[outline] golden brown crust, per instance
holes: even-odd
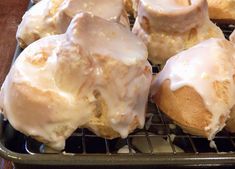
[[[134,13],[133,12],[133,7],[132,0],[123,0],[124,6],[125,6],[125,10],[130,14]]]
[[[209,131],[204,130],[210,123],[212,114],[207,110],[201,97],[193,88],[186,86],[179,89],[175,91],[171,91],[170,86],[170,82],[169,80],[165,80],[162,84],[157,92],[154,96],[154,100],[156,104],[160,107],[161,110],[165,113],[172,119],[180,126],[185,130],[191,134],[200,135],[206,137],[210,136],[209,135]]]
[[[108,121],[101,118],[97,118],[93,117],[94,118],[91,118],[88,124],[84,126],[93,132],[97,135],[104,138],[108,139],[112,139],[120,137],[120,134],[112,129],[108,123]],[[129,127],[129,133],[133,132],[135,129],[139,124],[138,120],[136,117],[132,122]]]
[[[135,17],[137,16],[137,11],[139,0],[123,0],[123,1],[125,8],[125,9],[129,15],[131,15]]]
[[[214,19],[235,20],[235,10],[234,12],[235,5],[235,1],[233,0],[206,0],[208,1],[209,11],[209,15],[211,19]]]
[[[113,139],[121,136],[120,135],[120,134],[114,130],[112,128],[109,123],[109,121],[107,115],[107,106],[104,100],[100,94],[99,91],[94,91],[94,95],[97,100],[96,105],[94,116],[90,118],[89,122],[83,127],[85,127],[92,131],[97,135],[104,138],[109,139]],[[139,122],[137,117],[135,117],[129,127],[129,132],[127,133],[131,133],[135,128],[139,126]]]
[[[226,130],[227,130],[232,133],[235,133],[235,106],[234,106],[231,111],[230,116],[230,118],[228,120],[226,124],[226,128],[225,126]]]

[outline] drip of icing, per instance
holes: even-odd
[[[140,58],[142,61],[147,59],[147,50],[143,43],[139,41],[136,41],[136,37],[134,35],[130,36],[130,31],[118,24],[116,24],[94,17],[87,16],[86,14],[81,14],[74,18],[74,24],[72,23],[68,29],[68,37],[72,42],[81,46],[81,49],[85,49],[87,55],[96,55],[102,53],[103,56],[109,56],[122,62],[130,66],[127,71],[126,68],[115,71],[116,70],[111,70],[112,76],[117,76],[121,73],[128,73],[127,78],[123,79],[122,77],[118,78],[114,82],[117,86],[108,86],[104,88],[99,88],[99,92],[100,91],[108,106],[111,108],[108,114],[112,128],[120,133],[120,134],[124,139],[128,134],[128,130],[123,126],[128,126],[135,117],[137,117],[139,122],[139,127],[143,128],[144,122],[144,114],[139,112],[144,112],[146,102],[142,100],[147,100],[148,95],[147,97],[146,93],[148,89],[141,86],[148,86],[149,81],[144,75],[139,76],[141,72],[137,71],[137,67],[135,64],[139,63]],[[136,93],[140,94],[136,97],[138,104],[129,103],[131,107],[126,107],[126,105],[132,98]],[[125,99],[126,103],[120,102],[120,99],[116,99],[115,95],[120,95],[120,98]],[[101,80],[98,75],[96,83],[104,83],[101,75]],[[129,84],[126,93],[123,85]],[[118,87],[118,86],[123,86],[120,91],[114,88]],[[149,67],[149,63],[145,64],[140,67],[145,66]],[[83,27],[79,27],[76,25],[86,25]],[[98,68],[102,67],[101,65],[97,65]],[[92,38],[96,35],[96,39]],[[143,48],[146,50],[138,50]],[[121,78],[123,84],[120,83]],[[104,26],[107,29],[103,29]],[[77,31],[72,31],[75,29]],[[134,63],[134,67],[132,66]]]
[[[128,145],[127,145],[123,146],[123,147],[119,149],[117,153],[120,154],[129,154],[130,152]],[[133,153],[136,153],[135,150],[131,149],[132,154]]]
[[[215,142],[216,141],[211,140],[209,144],[210,148],[217,150],[217,146]]]
[[[214,135],[223,128],[225,124],[221,124],[220,119],[223,115],[227,119],[231,109],[235,102],[235,86],[233,80],[233,76],[235,73],[235,49],[232,44],[225,40],[219,39],[210,39],[176,55],[168,60],[164,68],[159,74],[158,78],[153,82],[152,95],[154,95],[159,86],[167,79],[171,81],[170,88],[173,92],[174,91],[184,86],[189,86],[195,89],[200,96],[202,97],[206,107],[212,114],[211,122],[205,129],[206,131],[210,131],[209,135],[209,139],[213,139]],[[221,83],[225,85],[226,91],[218,94],[216,82]]]

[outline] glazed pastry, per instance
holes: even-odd
[[[213,139],[216,133],[223,129],[231,111],[231,109],[235,103],[235,83],[234,79],[235,75],[235,46],[229,41],[222,39],[214,39],[212,38],[201,43],[170,58],[162,70],[152,84],[151,94],[154,101],[160,108],[165,113],[177,124],[181,126],[186,131],[192,134],[203,136],[209,139]]]
[[[209,20],[207,8],[207,4],[206,0],[183,1],[173,0],[156,1],[154,0],[140,0],[139,5],[138,11],[138,15],[133,29],[133,33],[140,37],[144,41],[148,48],[149,54],[149,59],[152,63],[157,64],[161,64],[165,63],[167,59],[183,50],[189,48],[202,41],[211,37],[215,37],[224,38],[222,31],[214,24]]]
[[[24,48],[33,42],[43,37],[56,34],[61,34],[65,32],[70,22],[75,15],[80,12],[85,11],[111,21],[121,23],[129,28],[129,22],[127,14],[124,9],[122,0],[85,0],[87,1],[81,0],[43,0],[33,6],[30,10],[26,12],[21,23],[18,28],[17,32],[16,37],[21,47]]]
[[[235,43],[235,29],[230,36],[229,38],[230,40],[231,41]]]
[[[111,139],[120,136],[124,138],[137,127],[143,128],[145,120],[145,110],[152,76],[151,67],[147,60],[147,50],[144,44],[134,35],[127,29],[120,24],[105,20],[87,13],[80,13],[74,18],[65,34],[50,36],[41,39],[30,45],[20,54],[5,80],[0,93],[0,106],[3,111],[4,115],[15,129],[38,140],[55,149],[60,150],[64,148],[65,140],[68,137],[79,127],[87,127],[99,136]]]
[[[206,0],[208,1],[209,11],[209,15],[211,19],[228,20],[235,20],[235,0]]]

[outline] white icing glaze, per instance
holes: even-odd
[[[198,26],[202,25],[205,19],[209,19],[207,11],[207,1],[205,0],[192,0],[188,1],[182,0],[184,1],[178,0],[166,0],[162,1],[148,0],[140,0],[139,4],[138,13],[139,22],[144,24],[145,23],[149,24],[149,29],[151,30],[146,30],[144,31],[151,32],[157,31],[172,32],[181,32],[181,33],[189,30],[197,26]],[[149,21],[146,21],[146,17],[147,19]]]
[[[120,154],[126,154],[130,153],[130,151],[128,145],[127,145],[123,146],[123,147],[119,149],[117,153]],[[136,153],[135,150],[131,149],[132,154],[133,153]]]
[[[122,0],[85,0],[87,1],[81,0],[43,0],[33,6],[30,10],[26,12],[21,23],[18,28],[16,37],[19,41],[25,45],[28,45],[34,41],[40,38],[51,35],[64,33],[66,30],[70,22],[75,15],[80,12],[87,12],[112,21],[122,23],[127,26],[129,26],[129,22],[124,9]]]
[[[151,67],[147,60],[147,51],[145,45],[127,29],[120,25],[91,15],[86,13],[79,13],[73,20],[66,34],[50,36],[39,40],[33,43],[22,52],[11,69],[5,81],[0,94],[0,104],[12,126],[25,134],[33,136],[39,136],[49,146],[60,150],[64,147],[65,139],[78,127],[84,126],[96,112],[96,100],[93,91],[99,91],[107,106],[107,114],[109,126],[123,137],[128,136],[130,124],[137,118],[139,127],[143,127],[145,119],[145,109],[150,85],[152,77]],[[111,36],[111,41],[105,36],[100,35],[119,35],[117,36]]]
[[[228,118],[231,109],[235,102],[235,85],[233,80],[233,76],[235,73],[235,47],[231,44],[225,40],[219,39],[210,39],[193,47],[174,56],[168,60],[165,66],[161,72],[160,72],[158,77],[153,83],[151,94],[154,95],[159,86],[167,79],[169,79],[171,83],[170,86],[171,90],[174,91],[184,86],[189,86],[196,90],[197,92],[202,98],[207,109],[211,112],[212,116],[211,123],[204,129],[210,131],[209,139],[213,138],[215,134],[223,128],[225,124],[221,124],[220,118],[223,114],[225,118]],[[226,83],[225,86],[226,90],[222,97],[218,96],[216,88],[214,86],[214,82]]]
[[[163,64],[165,63],[167,59],[183,50],[187,49],[195,45],[199,42],[207,39],[211,37],[218,38],[224,38],[224,36],[221,30],[209,20],[204,24],[201,26],[196,28],[192,31],[188,31],[183,33],[171,33],[158,31],[150,33],[146,33],[142,28],[139,23],[137,18],[133,29],[132,32],[142,39],[148,48],[149,56],[149,60],[155,64]]]
[[[101,0],[103,1],[97,0],[68,0],[63,2],[62,7],[64,11],[68,16],[72,18],[79,12],[87,12],[106,19],[109,20],[117,22],[122,14],[123,6],[122,0],[116,0],[112,1],[108,0]]]
[[[218,150],[217,147],[216,143],[214,142],[216,141],[211,140],[209,144],[210,148],[217,150]]]
[[[78,20],[76,24],[72,24],[68,29],[68,33],[67,33],[70,37],[72,42],[80,44],[82,48],[86,47],[87,54],[103,53],[105,55],[111,56],[117,59],[121,60],[127,64],[132,64],[136,62],[140,58],[144,56],[147,60],[147,53],[143,49],[140,53],[136,54],[136,45],[140,48],[146,48],[141,41],[133,42],[137,40],[135,36],[129,36],[130,31],[125,31],[126,27],[120,26],[117,22],[114,28],[113,23],[103,21],[102,24],[99,19],[93,20],[88,20],[84,17],[81,19],[80,17],[83,15],[78,15],[78,17],[73,20]],[[85,27],[80,27],[79,24],[88,25]],[[107,29],[103,30],[104,24]],[[124,31],[119,31],[120,28]],[[89,21],[95,24],[89,23]],[[75,29],[77,31],[71,31]],[[113,47],[117,46],[117,48]],[[105,46],[105,48],[102,47]]]
[[[184,2],[190,2],[188,1],[181,1],[184,5],[179,5],[179,1],[175,0],[156,1],[150,0],[140,0],[138,12],[138,16],[135,22],[132,32],[142,39],[148,48],[149,56],[149,60],[154,64],[163,64],[172,56],[178,53],[183,50],[187,49],[202,41],[212,37],[217,38],[224,38],[223,34],[219,27],[218,27],[209,20],[206,0],[192,0],[190,5]],[[164,8],[161,10],[159,9]]]

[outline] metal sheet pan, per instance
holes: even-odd
[[[225,131],[219,133],[214,140],[217,146],[216,148],[211,148],[208,141],[204,138],[197,136],[186,134],[167,117],[153,104],[149,102],[148,109],[148,115],[146,124],[144,129],[139,129],[129,135],[127,139],[120,139],[108,140],[100,138],[94,134],[85,129],[78,129],[66,142],[66,147],[64,152],[57,152],[49,153],[46,149],[43,144],[36,141],[31,138],[27,137],[13,129],[9,123],[0,116],[0,156],[13,162],[15,168],[24,169],[29,168],[52,169],[59,168],[63,169],[76,168],[133,168],[205,168],[233,168],[235,165],[235,136]],[[217,22],[222,29],[227,39],[235,27],[233,24],[223,23]],[[17,45],[13,62],[23,50]],[[153,66],[153,72],[155,73],[159,71],[159,66]],[[159,150],[163,145],[160,144],[164,144],[165,150]],[[126,153],[119,153],[121,148]],[[134,22],[133,17],[130,22]]]

